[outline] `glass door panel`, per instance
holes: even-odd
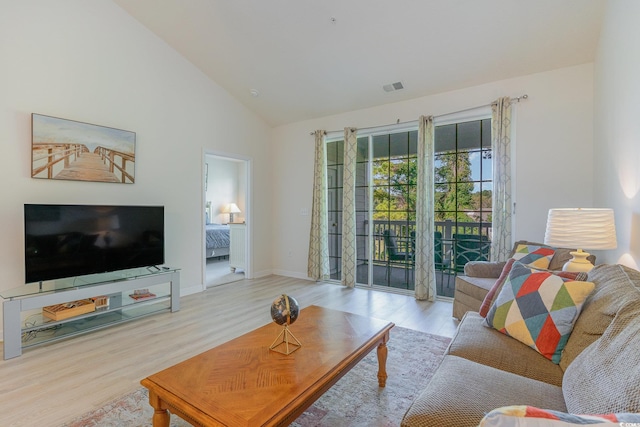
[[[488,260],[491,235],[492,184],[492,172],[490,119],[485,119],[436,127],[435,134],[435,155],[434,164],[435,192],[434,209],[436,234],[441,235],[442,258],[441,275],[438,270],[438,261],[436,260],[437,294],[452,297],[454,289],[453,282],[455,275],[463,273],[467,261]]]
[[[370,226],[370,215],[369,208],[371,199],[369,185],[370,178],[369,147],[369,137],[362,137],[357,139],[356,178],[355,198],[356,224],[356,242],[357,254],[356,252],[357,263],[356,282],[359,284],[368,284],[371,273],[371,249]]]
[[[372,191],[373,197],[371,209],[373,221],[372,236],[374,243],[374,266],[371,284],[399,289],[414,290],[414,254],[415,210],[417,160],[417,131],[410,131],[372,137],[373,154],[372,159]]]
[[[327,189],[328,229],[329,262],[330,266],[330,279],[341,280],[341,262],[342,242],[341,238],[342,230],[342,199],[343,179],[344,145],[343,141],[327,142]]]

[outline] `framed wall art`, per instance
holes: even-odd
[[[135,182],[135,150],[136,136],[134,132],[48,116],[33,113],[32,118],[32,178],[122,183],[131,184]]]

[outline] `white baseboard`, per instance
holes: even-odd
[[[305,274],[303,274],[299,272],[284,270],[277,269],[272,271],[272,274],[288,277],[295,278],[303,280],[309,280],[313,281],[313,279],[312,279]]]
[[[252,279],[256,279],[266,277],[275,274],[273,271],[273,270],[268,270],[257,271],[253,273]]]
[[[205,289],[202,285],[198,285],[196,286],[192,286],[185,288],[180,287],[180,297],[185,296],[201,292]]]

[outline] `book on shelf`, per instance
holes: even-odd
[[[107,308],[109,307],[109,297],[105,295],[100,295],[102,296],[98,296],[90,298],[90,300],[94,302],[95,306],[96,309]]]

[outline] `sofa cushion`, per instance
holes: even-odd
[[[510,257],[524,264],[530,265],[533,267],[544,269],[548,268],[551,260],[555,253],[554,249],[548,246],[535,244],[518,244],[515,249],[514,254]]]
[[[582,311],[574,326],[573,331],[564,349],[560,365],[565,370],[574,359],[587,347],[601,336],[607,328],[620,308],[626,304],[636,299],[640,288],[640,271],[635,270],[621,265],[610,265],[602,264],[589,271],[588,280],[595,284],[595,289],[583,306]]]
[[[528,345],[555,363],[559,363],[563,349],[570,335],[583,303],[594,287],[593,283],[567,279],[548,271],[535,269],[516,262],[487,316],[486,321],[488,325]]]
[[[623,413],[619,414],[600,414],[594,415],[572,414],[559,411],[555,411],[529,406],[516,405],[494,409],[483,418],[478,427],[538,427],[542,426],[549,427],[569,427],[583,425],[610,427],[625,425],[624,423],[640,423],[640,414]]]
[[[521,404],[526,404],[561,411],[566,411],[560,387],[520,376],[455,356],[447,355],[432,378],[428,385],[414,401],[402,420],[402,427],[476,427],[485,414],[498,407]]]
[[[485,297],[480,307],[479,313],[482,317],[486,317],[491,306],[496,296],[500,293],[501,289],[509,274],[515,261],[515,258],[510,258],[505,264],[502,271],[500,275]]]
[[[640,350],[640,292],[634,291],[636,301],[631,302],[620,309],[601,337],[579,354],[567,368],[564,377],[563,390],[568,410],[575,413],[638,412],[640,412]]]
[[[562,378],[563,372],[558,365],[554,364],[540,354],[524,344],[512,338],[484,325],[484,318],[474,312],[468,312],[462,319],[448,348],[447,353],[502,370],[558,386],[562,385]]]

